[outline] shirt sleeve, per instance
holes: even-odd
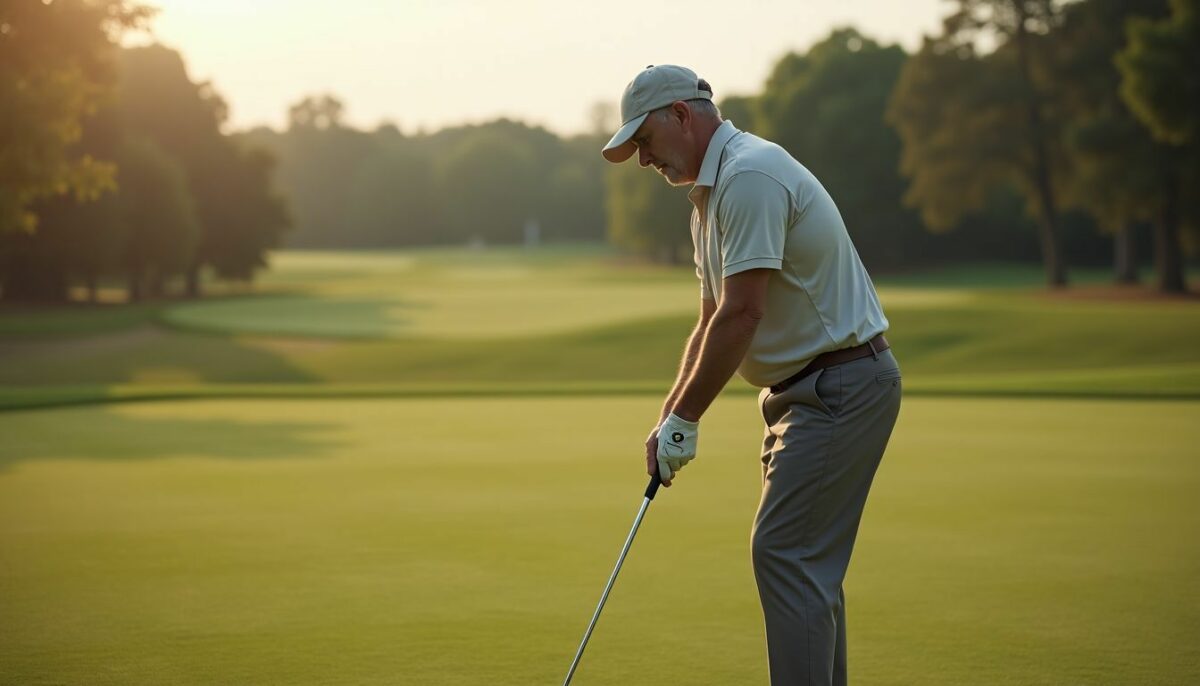
[[[791,196],[783,185],[768,175],[755,171],[747,171],[736,175],[726,183],[716,210],[721,243],[722,265],[722,279],[743,271],[758,268],[781,269],[786,235],[792,204]]]

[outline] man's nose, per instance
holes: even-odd
[[[649,165],[651,160],[650,156],[647,151],[643,148],[638,148],[639,161],[639,165],[644,168]]]

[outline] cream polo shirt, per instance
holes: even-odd
[[[723,278],[755,267],[776,270],[769,278],[764,315],[738,372],[752,385],[769,387],[799,371],[820,353],[860,345],[889,328],[874,287],[849,236],[834,201],[814,176],[778,145],[737,129],[726,120],[710,140],[696,183],[688,195],[695,207],[690,221],[702,298],[720,301]]]

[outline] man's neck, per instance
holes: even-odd
[[[697,140],[701,144],[697,147],[701,148],[700,158],[701,162],[707,153],[707,150],[712,138],[719,127],[723,124],[723,120],[710,120],[703,123],[698,131]]]
[[[697,178],[698,178],[711,141],[716,132],[725,121],[719,120],[706,120],[697,126],[697,148],[699,151],[698,157],[694,160]]]

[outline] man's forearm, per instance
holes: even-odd
[[[749,348],[762,313],[745,310],[718,310],[704,332],[698,356],[687,379],[679,390],[672,406],[667,410],[686,420],[697,421],[721,391],[737,369]]]
[[[685,346],[678,375],[663,405],[660,417],[660,423],[671,412],[679,398],[687,381],[691,375],[699,357],[707,326],[709,320],[700,320],[690,336]]]

